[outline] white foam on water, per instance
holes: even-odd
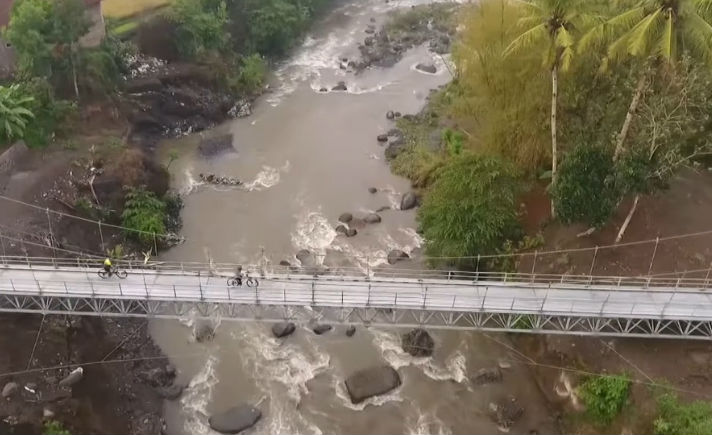
[[[191,168],[187,168],[184,172],[185,177],[185,181],[179,190],[182,195],[186,195],[191,193],[201,186],[206,184],[194,176]]]
[[[249,182],[245,183],[241,186],[244,190],[251,191],[261,191],[272,187],[278,184],[281,178],[281,174],[289,171],[290,167],[290,162],[288,161],[280,168],[276,168],[269,166],[263,166],[261,171],[256,175],[255,179]]]
[[[216,434],[210,428],[208,422],[207,407],[211,400],[214,387],[219,382],[215,372],[215,368],[218,362],[218,358],[214,355],[210,355],[207,359],[203,367],[194,377],[190,382],[183,394],[180,403],[186,416],[184,423],[184,432],[194,434]]]
[[[406,419],[406,433],[410,435],[431,435],[435,434],[440,435],[451,435],[452,431],[446,427],[444,423],[432,413],[425,413],[417,411],[418,416],[414,422],[412,418]]]
[[[298,411],[297,406],[304,395],[308,393],[307,382],[328,369],[330,365],[330,358],[328,354],[320,351],[313,346],[308,346],[304,349],[287,342],[278,340],[266,333],[260,325],[251,325],[231,333],[232,337],[241,344],[240,359],[246,372],[255,380],[257,388],[270,398],[268,402],[269,410],[265,413],[265,422],[258,428],[260,433],[307,433],[321,435],[321,431],[316,425],[309,421]],[[280,393],[276,383],[286,390],[285,394]]]
[[[292,243],[296,249],[305,249],[318,254],[322,258],[326,250],[332,243],[335,239],[337,234],[328,220],[320,211],[309,211],[305,209],[303,212],[296,216],[297,222],[295,230],[291,234]]]
[[[454,381],[458,383],[463,383],[467,382],[466,359],[464,355],[458,350],[449,356],[443,364],[434,361],[432,357],[415,357],[403,351],[401,344],[401,340],[399,334],[373,329],[369,329],[374,338],[373,342],[376,347],[380,349],[383,357],[390,365],[397,369],[402,367],[411,366],[420,368],[425,375],[431,379],[438,381]]]

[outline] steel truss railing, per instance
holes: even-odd
[[[517,274],[468,274],[438,271],[434,274],[422,274],[420,278],[393,276],[403,271],[376,271],[371,275],[304,274],[304,270],[288,269],[283,273],[249,270],[260,275],[261,285],[256,288],[229,288],[224,281],[235,265],[212,265],[207,271],[194,264],[154,264],[141,267],[126,265],[130,272],[127,280],[100,280],[96,274],[96,260],[90,263],[93,267],[68,267],[57,260],[51,265],[35,260],[23,264],[7,262],[0,270],[0,311],[111,316],[130,316],[173,318],[192,314],[201,317],[219,316],[226,319],[272,321],[317,319],[321,321],[378,325],[550,333],[692,338],[705,339],[712,337],[712,297],[697,286],[707,280],[676,280],[645,278],[540,276]]]

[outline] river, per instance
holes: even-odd
[[[165,260],[254,263],[263,259],[292,261],[297,250],[308,249],[316,253],[339,252],[358,258],[359,266],[380,264],[390,248],[411,252],[422,244],[415,230],[415,212],[396,210],[401,194],[409,190],[409,181],[391,174],[376,136],[395,126],[384,115],[389,110],[415,114],[425,103],[428,92],[451,79],[442,59],[423,47],[411,49],[395,67],[369,69],[358,75],[339,68],[339,58],[358,59],[358,46],[372,17],[381,25],[388,11],[424,1],[339,0],[333,10],[321,18],[299,48],[276,70],[272,83],[273,92],[258,99],[251,117],[235,120],[203,133],[171,142],[164,150],[177,149],[180,157],[171,165],[174,186],[185,194],[183,234],[187,242],[161,255]],[[342,325],[319,337],[302,324],[294,335],[281,341],[272,337],[269,324],[219,321],[214,340],[198,344],[192,337],[195,324],[190,318],[180,321],[154,321],[151,325],[152,335],[179,370],[179,381],[189,385],[179,400],[165,404],[169,433],[211,433],[207,416],[243,402],[258,403],[264,418],[247,433],[395,433],[495,433],[499,429],[488,415],[490,402],[516,399],[526,412],[511,429],[512,433],[550,432],[554,429],[547,408],[526,364],[505,346],[506,337],[451,331],[431,331],[437,345],[433,358],[413,358],[400,350],[399,330],[358,328],[355,337],[346,338]],[[342,381],[356,370],[387,362],[399,370],[404,385],[388,395],[351,405]],[[338,237],[334,230],[341,212],[363,215],[384,206],[396,208],[382,212],[382,223],[364,227],[355,238]],[[233,133],[236,153],[205,161],[194,149],[202,137]],[[205,186],[196,181],[201,172],[237,177],[246,183],[236,188]],[[504,377],[501,383],[476,385],[470,379],[479,369],[503,366]],[[421,73],[414,68],[420,61],[437,65],[437,74]],[[323,86],[330,89],[340,81],[346,82],[347,92],[318,92]],[[376,187],[379,193],[371,194],[367,188]]]

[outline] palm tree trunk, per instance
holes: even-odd
[[[638,81],[634,95],[627,112],[625,120],[617,139],[616,147],[614,153],[613,160],[617,161],[623,149],[623,145],[628,135],[632,120],[639,104],[646,84],[646,73],[643,71]]]
[[[617,235],[614,243],[619,243],[623,236],[635,212],[640,198],[640,194],[637,194],[634,199],[632,206]]]
[[[73,82],[75,94],[77,101],[79,100],[79,92],[77,79],[75,62],[74,47],[70,47],[70,60],[72,68]]]
[[[558,160],[557,155],[557,110],[558,88],[558,64],[554,64],[552,68],[552,90],[551,113],[551,128],[552,150],[552,178],[551,185],[554,186],[557,180],[557,164]],[[556,213],[553,198],[551,204],[551,214],[552,218],[556,218]]]

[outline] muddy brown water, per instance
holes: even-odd
[[[174,186],[186,194],[183,214],[185,243],[162,255],[165,260],[255,263],[265,256],[275,263],[285,259],[292,261],[299,248],[321,253],[332,251],[364,257],[374,266],[393,247],[412,252],[421,242],[415,232],[415,212],[394,210],[382,212],[383,223],[366,226],[353,238],[336,237],[334,230],[340,213],[350,212],[357,216],[387,205],[396,208],[401,194],[409,189],[408,181],[391,174],[376,136],[395,126],[384,115],[389,109],[412,114],[424,105],[429,91],[451,79],[440,58],[423,47],[410,50],[394,68],[368,70],[357,76],[339,68],[339,58],[355,59],[371,16],[381,23],[389,10],[414,4],[402,1],[363,0],[341,2],[314,26],[315,30],[275,73],[272,92],[258,100],[253,115],[162,146],[164,151],[178,150],[180,158],[171,165]],[[515,399],[525,408],[525,414],[511,429],[512,433],[552,432],[551,420],[527,366],[516,362],[518,357],[487,336],[467,332],[433,331],[437,350],[432,358],[413,358],[401,352],[399,330],[359,327],[354,338],[347,338],[341,325],[323,336],[315,336],[305,323],[289,339],[274,340],[267,323],[214,321],[219,325],[213,342],[197,343],[191,338],[196,323],[189,317],[181,321],[153,321],[152,335],[179,370],[179,380],[188,385],[181,399],[165,404],[170,433],[209,433],[208,416],[242,402],[258,403],[264,418],[246,433],[495,433],[499,429],[487,414],[490,401]],[[355,406],[349,401],[342,381],[355,370],[387,362],[398,369],[404,384],[392,393]],[[197,155],[196,146],[200,138],[232,132],[236,152],[209,161]],[[480,369],[499,366],[505,366],[503,383],[477,386],[468,379]],[[200,172],[237,177],[246,184],[238,188],[206,186],[197,181]],[[414,70],[418,62],[434,63],[440,72],[430,75]],[[329,88],[345,80],[348,92],[318,92],[321,87]],[[371,195],[367,188],[376,187],[380,192]],[[306,309],[302,314],[305,321],[311,317]]]

